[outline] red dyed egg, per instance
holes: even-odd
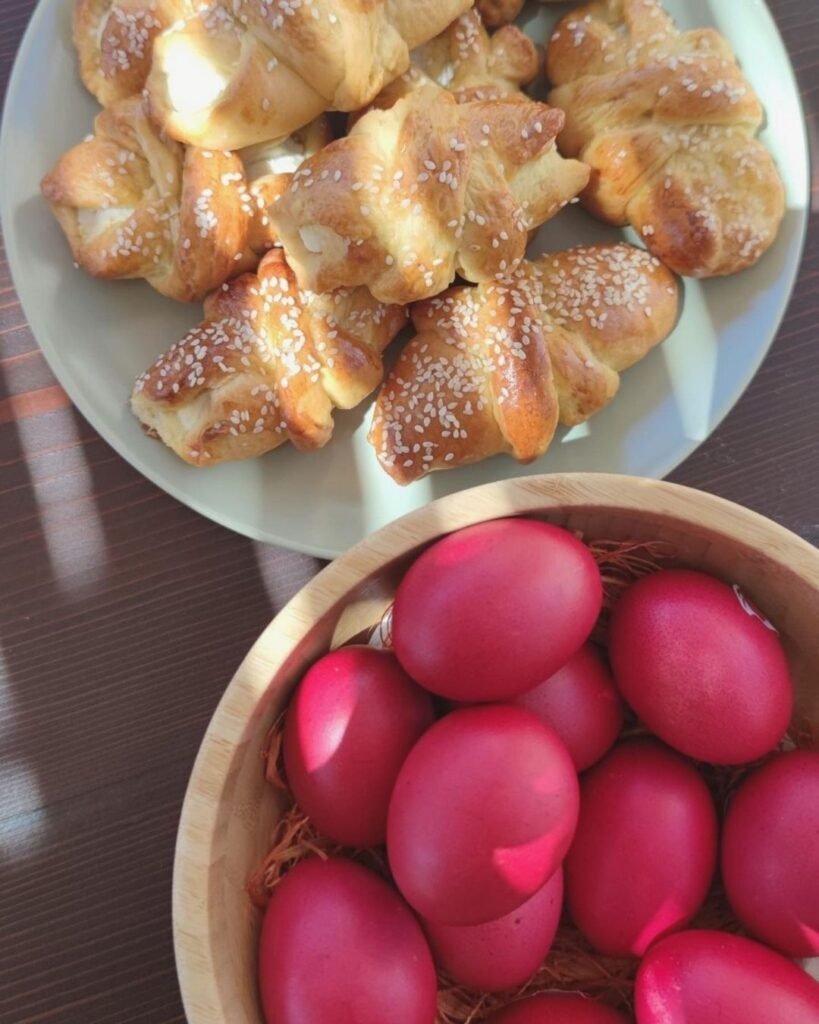
[[[575,653],[590,634],[602,605],[602,585],[599,571],[588,549],[568,531],[542,522],[522,519],[504,519],[480,524],[449,535],[425,551],[408,570],[397,591],[391,632],[396,656],[411,676],[433,693],[459,701],[472,702],[509,699],[533,687],[556,672]]]
[[[696,759],[721,764],[737,764],[755,760],[774,748],[787,730],[794,700],[787,662],[777,634],[739,591],[703,573],[685,570],[666,570],[644,578],[632,585],[615,606],[610,629],[609,655],[618,689],[646,725],[668,744]]]
[[[533,689],[514,699],[514,703],[530,710],[553,727],[567,748],[578,771],[583,771],[602,757],[615,742],[623,723],[623,705],[604,660],[593,645],[587,643],[555,674]]]
[[[688,931],[663,939],[648,952],[638,971],[635,989],[635,1008],[637,1024],[819,1024],[819,984],[791,961],[753,941],[727,933],[711,931]]]
[[[298,863],[275,889],[262,924],[259,954],[259,980],[264,1016],[268,1024],[434,1024],[437,998],[435,969],[426,940],[413,914],[387,883],[360,865],[336,857],[325,861],[315,858]]]
[[[597,950],[611,956],[642,955],[657,938],[688,923],[705,899],[714,873],[717,853],[717,818],[709,791],[694,767],[655,740],[639,739],[621,743],[583,777],[578,827],[565,864],[568,908],[577,926]]]
[[[778,756],[753,773],[741,786],[730,805],[724,827],[722,845],[722,874],[727,895],[737,917],[756,937],[792,957],[803,958],[819,955],[819,752],[800,750]]]
[[[424,927],[436,964],[458,983],[480,991],[498,991],[522,985],[539,969],[547,955],[558,927],[562,908],[563,874],[559,868],[549,881],[532,897],[505,917],[479,925],[456,927],[424,922]]]
[[[435,719],[430,697],[412,682],[391,654],[364,646],[348,646],[328,654],[315,663],[300,682],[287,713],[283,739],[285,768],[290,786],[299,804],[320,831],[335,841],[353,847],[377,845],[385,840],[388,803],[397,774],[410,748]]]
[[[532,897],[557,870],[569,846],[577,820],[578,782],[570,757],[555,733],[527,710],[507,705],[490,705],[457,710],[435,724],[414,746],[398,775],[389,808],[387,850],[394,879],[405,898],[427,920],[450,925],[475,925],[503,917]]]
[[[528,998],[512,1004],[495,1013],[487,1020],[486,1024],[627,1024],[626,1018],[616,1011],[579,994],[549,993]]]

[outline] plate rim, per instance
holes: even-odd
[[[153,468],[119,436],[113,436],[105,427],[93,404],[77,394],[73,386],[73,374],[51,337],[51,330],[41,321],[36,303],[23,298],[29,287],[21,283],[16,230],[12,228],[14,208],[7,190],[0,190],[0,221],[11,281],[28,327],[54,376],[73,404],[94,430],[118,455],[152,484],[191,510],[222,527],[258,543],[269,544],[321,559],[333,559],[348,548],[294,539],[214,510]],[[800,219],[793,276],[772,320],[771,338],[761,351],[746,367],[736,386],[714,416],[708,434],[701,440],[686,437],[676,454],[654,466],[652,475],[644,478],[662,480],[711,438],[744,395],[777,341],[795,292],[803,262],[809,226],[812,174],[812,153],[802,94],[789,49],[766,0],[758,0],[757,11],[768,20],[768,28],[774,32],[786,57],[788,81],[796,101],[800,116],[799,140],[805,157],[804,206],[798,211]],[[50,4],[56,4],[57,0],[38,0],[19,44],[8,80],[0,121],[0,181],[8,179],[6,170],[12,158],[9,141],[8,116],[21,89],[27,54],[33,45]],[[453,493],[469,489],[466,485]],[[391,521],[407,513],[398,513]]]

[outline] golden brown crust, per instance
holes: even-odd
[[[114,103],[95,118],[95,134],[65,153],[41,183],[42,192],[67,236],[76,263],[93,276],[109,279],[142,277],[163,294],[181,301],[197,301],[226,280],[256,266],[259,254],[275,244],[268,211],[287,186],[293,169],[330,137],[323,119],[306,127],[296,138],[243,154],[186,147],[164,137],[147,117],[142,97],[134,96]],[[242,158],[247,162],[252,178],[249,187]]]
[[[507,26],[489,36],[475,7],[457,19],[441,34],[413,51],[413,62],[406,72],[385,86],[368,107],[352,113],[348,119],[348,131],[371,109],[389,110],[400,99],[429,86],[431,82],[450,91],[459,103],[513,96],[523,100],[522,88],[536,77],[539,66],[539,49],[530,38],[514,26]]]
[[[76,0],[73,13],[72,31],[74,44],[78,52],[81,78],[86,87],[105,107],[141,92],[150,70],[154,42],[158,35],[178,19],[193,13],[197,0]]]
[[[147,81],[152,114],[172,137],[201,147],[235,149],[289,134],[328,109],[351,111],[366,106],[384,86],[409,67],[409,50],[433,37],[471,5],[471,0],[397,0],[363,3],[359,0],[229,0],[218,0],[170,27],[155,39],[151,69]]]
[[[162,137],[147,117],[140,96],[118,102],[97,116],[94,135],[65,153],[41,183],[41,191],[64,230],[77,264],[94,276],[105,278],[144,278],[159,291],[181,301],[195,301],[229,277],[255,262],[246,247],[252,208],[240,159],[232,153],[188,149]]]
[[[537,47],[527,35],[514,26],[505,26],[489,36],[477,11],[474,7],[460,16],[443,33],[413,51],[413,63],[421,71],[441,86],[451,91],[459,102],[500,97],[515,93],[537,76],[539,59]]]
[[[458,105],[447,91],[428,81],[387,110],[373,110],[359,120],[349,135],[331,144],[301,167],[271,215],[301,285],[319,291],[365,284],[380,301],[406,303],[436,295],[450,284],[457,273],[477,282],[508,274],[523,258],[529,231],[543,223],[582,189],[589,178],[586,165],[560,158],[553,140],[563,121],[561,112],[517,96]]]
[[[561,151],[589,163],[592,177],[582,199],[593,214],[615,225],[633,224],[649,248],[678,273],[699,277],[731,274],[755,263],[775,239],[784,211],[784,189],[771,155],[756,136],[764,118],[762,107],[722,35],[709,28],[680,33],[657,0],[596,0],[561,20],[547,49],[547,73],[557,86],[549,100],[566,112],[566,126],[560,137]]]
[[[452,468],[506,451],[521,461],[531,461],[547,450],[558,420],[567,425],[579,424],[608,404],[619,388],[619,373],[640,360],[672,331],[678,311],[678,290],[675,278],[654,256],[623,243],[574,249],[525,262],[509,280],[471,288],[459,287],[413,307],[412,320],[418,334],[404,347],[398,362],[387,378],[377,399],[369,438],[384,469],[400,484],[406,484],[434,470]]]
[[[524,463],[535,458],[549,445],[557,424],[558,409],[547,351],[537,316],[515,285],[495,285],[476,288],[454,288],[416,307],[412,318],[418,334],[405,346],[378,397],[369,438],[382,465],[398,483],[406,484],[433,470],[476,462],[505,450]],[[507,312],[511,306],[521,311],[513,323]]]
[[[137,380],[131,399],[132,409],[148,431],[159,437],[189,464],[200,466],[258,456],[288,441],[305,451],[322,447],[332,436],[334,408],[353,408],[378,385],[384,372],[380,355],[406,321],[405,310],[377,303],[363,288],[324,296],[301,292],[281,250],[273,250],[264,257],[256,274],[245,274],[214,292],[205,303],[205,318]]]

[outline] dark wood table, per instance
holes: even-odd
[[[184,1021],[174,970],[170,918],[170,885],[177,820],[191,764],[210,715],[240,659],[270,618],[321,566],[314,558],[252,543],[196,515],[143,479],[88,426],[59,388],[39,351],[14,293],[4,255],[0,253],[0,763],[0,1024],[169,1024]],[[804,265],[786,321],[765,364],[746,394],[714,435],[671,478],[741,502],[819,544],[819,170],[813,176],[814,212]],[[769,0],[795,62],[814,146],[819,146],[819,5],[799,0]],[[1,0],[0,81],[3,90],[34,0]]]

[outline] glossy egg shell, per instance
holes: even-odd
[[[819,955],[819,751],[799,750],[776,756],[744,781],[730,804],[723,831],[721,860],[723,880],[729,901],[738,918],[757,938],[790,956],[799,958]]]
[[[614,607],[609,634],[609,654],[614,677],[622,695],[652,732],[678,750],[695,759],[720,764],[739,764],[755,760],[776,747],[788,727],[793,705],[792,685],[785,656],[778,636],[737,590],[706,574],[688,570],[665,570],[643,578],[631,586]]]
[[[623,704],[610,673],[599,651],[592,644],[586,643],[554,675],[534,688],[515,698],[514,703],[530,710],[554,728],[567,748],[578,771],[585,770],[602,757],[613,745],[622,727],[624,710]]]
[[[528,998],[514,1003],[490,1016],[485,1024],[628,1024],[626,1017],[620,1013],[580,994],[549,993]]]
[[[687,931],[665,938],[651,949],[641,963],[635,984],[635,1008],[637,1024],[819,1024],[819,985],[796,964],[764,946],[748,939],[723,932],[707,931]]]
[[[392,632],[395,654],[411,676],[432,692],[457,701],[472,702],[506,700],[534,686],[554,673],[574,654],[590,634],[602,605],[602,585],[599,571],[588,549],[567,530],[535,520],[507,519],[479,524],[449,535],[425,551],[410,568],[398,587],[393,613]]]
[[[578,782],[570,757],[556,734],[532,713],[510,705],[486,705],[454,711],[427,731],[410,753],[399,774],[389,807],[387,849],[394,880],[407,901],[426,919],[448,925],[474,925],[501,918],[533,896],[557,870],[569,846],[577,820]]]
[[[385,842],[388,803],[398,771],[412,746],[435,719],[430,696],[413,683],[390,653],[363,646],[350,646],[336,650],[317,661],[302,679],[287,710],[283,743],[286,777],[297,801],[322,833],[339,843],[353,847],[371,846]]]
[[[611,956],[642,955],[655,939],[688,923],[705,899],[714,873],[717,855],[717,817],[709,791],[694,767],[677,754],[653,739],[632,739],[619,744],[582,779],[578,827],[565,864],[568,908],[576,925],[598,951]]]
[[[424,927],[436,964],[456,982],[479,991],[498,991],[522,985],[539,969],[547,955],[560,921],[563,893],[563,872],[560,868],[536,894],[505,917],[479,925],[456,927],[424,922]]]
[[[437,999],[435,970],[427,943],[413,914],[387,883],[360,865],[338,858],[305,860],[292,869],[274,891],[263,920],[259,954],[259,983],[266,1024],[385,1024],[435,1024]]]

